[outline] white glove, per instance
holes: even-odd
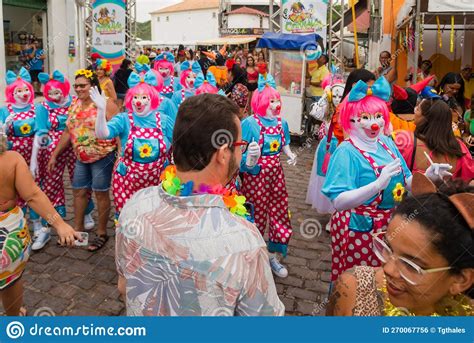
[[[256,142],[251,142],[248,146],[246,160],[246,166],[250,168],[254,167],[257,164],[259,159],[261,155],[261,150],[259,144]]]
[[[401,162],[399,158],[398,158],[386,165],[382,170],[379,177],[378,178],[375,182],[375,185],[378,191],[381,191],[385,189],[389,184],[393,176],[398,175],[401,171]]]
[[[91,87],[90,94],[91,98],[96,105],[97,109],[97,114],[95,130],[96,136],[100,139],[104,139],[108,138],[110,132],[107,126],[106,113],[106,104],[107,100],[106,100],[105,96],[101,95],[96,87]]]
[[[99,93],[97,86],[95,86],[91,88],[90,93],[91,98],[94,103],[99,111],[103,111],[105,114],[107,100],[105,96]]]
[[[433,181],[437,181],[447,176],[452,176],[452,173],[451,173],[447,171],[452,169],[452,167],[450,164],[442,163],[432,163],[426,170],[424,175]]]
[[[283,147],[283,151],[288,157],[287,163],[290,165],[296,165],[297,161],[297,155],[292,152],[290,147],[288,146],[290,145],[287,145]]]

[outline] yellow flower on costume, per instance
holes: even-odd
[[[152,147],[148,144],[143,144],[143,145],[139,147],[140,157],[143,158],[151,156],[152,151]]]
[[[270,152],[277,152],[279,150],[280,144],[277,140],[273,140],[270,144]]]
[[[20,128],[20,130],[22,134],[27,134],[31,133],[31,126],[28,124],[27,123],[23,124]]]
[[[403,185],[401,183],[397,183],[395,187],[392,192],[393,193],[393,197],[395,202],[401,202],[403,198],[404,192],[405,194],[405,189]]]

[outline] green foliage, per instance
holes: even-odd
[[[142,23],[138,22],[137,23],[137,37],[143,40],[151,40],[151,20]]]

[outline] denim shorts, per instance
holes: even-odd
[[[91,163],[83,163],[78,160],[76,160],[72,185],[72,189],[91,189],[98,192],[107,191],[110,189],[113,170],[116,154],[115,150],[98,161]]]

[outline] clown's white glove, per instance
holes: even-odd
[[[342,193],[334,199],[333,204],[336,210],[339,211],[347,210],[358,207],[373,197],[378,193],[383,190],[389,185],[391,178],[401,172],[401,164],[400,159],[397,158],[383,168],[381,173],[378,179],[366,185],[354,190],[348,191]]]
[[[246,160],[246,166],[250,168],[254,167],[257,164],[259,159],[261,155],[261,150],[259,144],[256,142],[251,142],[248,146]]]
[[[447,171],[452,169],[452,167],[450,164],[442,163],[432,163],[426,170],[424,175],[433,181],[437,181],[447,176],[452,176],[452,172]]]
[[[97,108],[97,116],[96,120],[95,131],[97,138],[102,139],[108,139],[110,132],[107,126],[106,113],[106,105],[107,101],[105,97],[101,94],[96,86],[91,88],[90,95],[92,100],[95,104]]]
[[[290,165],[296,165],[297,161],[297,155],[292,152],[290,147],[291,146],[287,145],[283,147],[283,151],[288,157],[287,163]]]
[[[377,180],[375,181],[376,185],[378,191],[381,191],[387,188],[393,176],[398,175],[401,171],[401,162],[399,158],[398,158],[386,165],[382,170]]]

